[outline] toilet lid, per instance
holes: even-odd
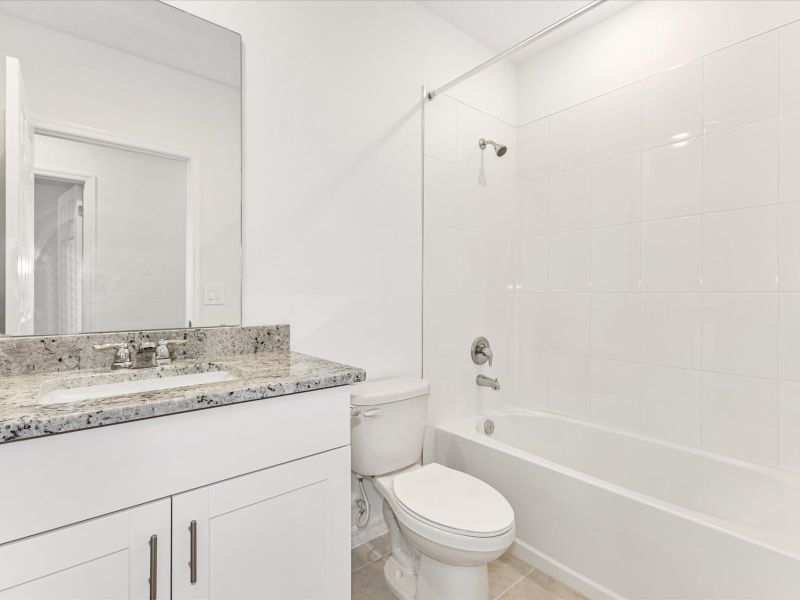
[[[478,537],[490,537],[500,535],[510,530],[514,524],[514,515],[512,507],[501,494],[485,482],[462,472],[450,469],[434,462],[418,469],[397,476],[393,483],[395,497],[402,507],[419,519],[435,527],[456,533]]]

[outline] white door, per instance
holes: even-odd
[[[34,208],[33,131],[28,119],[25,103],[25,95],[19,59],[6,56],[5,63],[5,170],[6,178],[5,189],[6,247],[5,270],[5,333],[15,335],[34,334]]]
[[[165,499],[0,546],[0,600],[54,599],[67,600],[169,599],[170,587],[170,499]],[[151,581],[155,595],[151,597]]]
[[[74,185],[61,195],[58,199],[58,333],[78,333],[82,331],[83,300],[83,193],[81,185]]]
[[[349,446],[221,482],[173,497],[173,598],[226,600],[235,599],[321,599],[350,598],[350,457]]]

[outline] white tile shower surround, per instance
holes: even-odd
[[[514,600],[584,600],[584,596],[557,580],[507,552],[498,559],[489,564],[489,590],[491,599]],[[384,564],[390,553],[388,535],[385,534],[353,549],[351,555],[352,573],[351,600],[395,600],[385,582],[383,568]]]
[[[428,407],[428,427],[485,411],[499,410],[513,395],[514,322],[515,303],[512,283],[518,274],[532,282],[544,280],[548,270],[545,238],[518,239],[516,221],[517,140],[515,127],[450,97],[444,96],[426,105],[425,160],[425,229],[423,375],[431,384],[431,397]],[[494,366],[476,366],[467,357],[472,340],[481,334],[489,339],[494,353]],[[511,148],[504,157],[496,157],[491,148],[481,151],[478,145],[479,138],[489,138]],[[501,389],[497,391],[476,386],[475,379],[479,372],[501,379]],[[549,136],[531,127],[530,135],[532,146]],[[537,170],[535,153],[529,157],[533,171]],[[426,446],[427,453],[433,437],[429,428]],[[525,245],[525,253],[514,249],[517,243]],[[522,261],[518,266],[513,262],[516,256]]]
[[[515,309],[513,373],[516,405],[550,410],[764,464],[800,471],[800,248],[800,57],[800,24],[795,23],[749,39],[518,128],[518,198],[513,282]]]

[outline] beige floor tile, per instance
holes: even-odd
[[[500,597],[500,600],[575,600],[585,598],[564,584],[545,574],[540,571],[534,570],[519,582],[512,587]]]
[[[549,575],[539,570],[534,570],[529,576],[554,593],[562,600],[586,600],[586,597],[569,587],[565,584]]]
[[[394,596],[386,585],[383,573],[384,560],[378,560],[363,567],[351,574],[351,600],[394,600]]]
[[[531,566],[508,552],[498,559],[489,563],[488,568],[490,597],[494,599],[498,597],[504,592],[520,580],[533,569]]]
[[[354,571],[370,563],[380,559],[388,555],[390,551],[388,538],[388,534],[384,535],[369,541],[351,550],[351,570]]]

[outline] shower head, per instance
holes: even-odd
[[[501,157],[505,155],[507,151],[507,146],[498,143],[491,140],[487,140],[482,138],[479,141],[479,146],[481,150],[485,150],[487,145],[491,145],[495,149],[496,156]]]

